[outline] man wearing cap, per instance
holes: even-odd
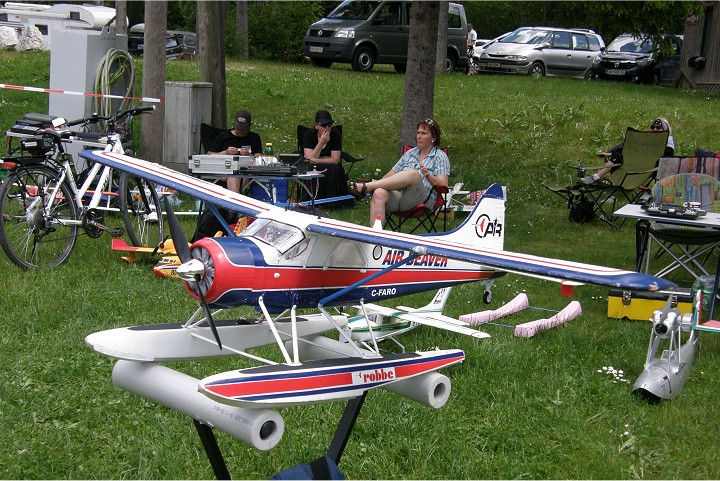
[[[242,110],[236,113],[233,119],[233,129],[221,132],[213,141],[208,151],[208,154],[239,155],[252,155],[257,156],[262,155],[262,146],[261,137],[257,133],[250,131],[251,123],[251,112]],[[239,193],[242,179],[238,178],[230,177],[226,179],[228,189]]]
[[[341,164],[342,141],[340,133],[332,129],[333,119],[330,113],[326,110],[316,111],[314,129],[308,130],[302,140],[303,152],[304,157],[319,171],[324,172],[324,177],[319,180],[317,198],[320,199],[346,195],[346,182]]]

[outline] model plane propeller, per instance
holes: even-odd
[[[228,404],[273,406],[344,399],[365,390],[438,369],[463,360],[464,352],[453,350],[380,356],[378,349],[361,349],[344,328],[348,316],[331,314],[328,309],[335,306],[363,305],[404,295],[471,282],[484,282],[488,291],[494,279],[508,272],[632,290],[655,290],[673,287],[672,282],[644,274],[594,265],[503,251],[505,200],[502,188],[497,183],[488,188],[466,220],[453,231],[430,235],[416,235],[380,230],[292,211],[267,204],[151,162],[111,152],[83,151],[80,156],[190,195],[218,208],[225,208],[255,218],[254,222],[238,236],[203,238],[185,250],[184,236],[172,213],[170,219],[172,236],[182,262],[176,273],[183,278],[187,290],[202,306],[187,323],[162,329],[141,329],[101,333],[88,336],[86,342],[99,352],[122,359],[143,360],[184,359],[241,354],[271,365],[226,373],[201,381],[199,390],[208,396]],[[354,357],[300,363],[298,346],[306,336],[335,328],[354,353]],[[213,321],[210,309],[230,309],[246,305],[256,306],[262,313],[263,323],[235,326]],[[246,349],[275,341],[286,362],[280,364],[249,354]],[[320,316],[298,316],[297,308],[318,308]],[[429,317],[408,313],[404,315],[417,321]],[[203,334],[209,325],[212,337]]]

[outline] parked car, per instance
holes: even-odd
[[[303,39],[303,53],[316,67],[329,67],[334,63],[350,63],[355,71],[370,72],[376,64],[393,64],[396,71],[403,73],[406,69],[409,34],[410,11],[413,1],[383,1],[345,0],[326,16],[310,25]],[[448,71],[466,67],[468,63],[466,39],[467,31],[467,22],[464,8],[461,4],[449,2],[448,7],[448,24],[447,65]]]
[[[196,53],[197,41],[197,37],[195,33],[185,31],[169,30],[166,36],[166,58],[189,59],[193,59]],[[144,50],[144,24],[138,24],[131,27],[128,33],[128,52],[132,55],[142,55]]]
[[[521,27],[510,33],[497,38],[485,46],[481,52],[479,62],[479,71],[490,73],[527,74],[535,77],[550,76],[563,76],[581,78],[589,78],[593,61],[605,46],[602,36],[588,29],[568,29],[548,27]]]
[[[477,39],[475,43],[474,48],[473,57],[477,60],[479,60],[481,52],[486,45],[492,41],[491,39]]]
[[[624,33],[613,40],[607,47],[604,52],[597,56],[593,63],[592,71],[594,78],[623,80],[656,84],[674,84],[680,74],[680,59],[682,44],[682,36],[666,35],[660,36],[660,45],[656,45],[656,39],[646,34],[636,35],[629,33]]]
[[[179,58],[185,60],[190,60],[195,57],[198,44],[197,36],[194,32],[175,30],[169,30],[167,35],[171,35],[176,38],[181,50]]]

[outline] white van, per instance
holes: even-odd
[[[411,1],[382,1],[346,0],[337,7],[326,17],[312,24],[306,32],[303,49],[305,56],[309,57],[313,65],[320,67],[330,67],[333,62],[351,63],[353,70],[367,72],[371,71],[375,64],[393,64],[397,72],[404,72],[407,61]],[[467,22],[463,5],[450,2],[448,14],[448,33],[447,66],[448,71],[466,67],[468,63],[466,51]]]

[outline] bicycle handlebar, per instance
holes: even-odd
[[[153,104],[153,106],[135,108],[116,113],[109,117],[101,116],[96,113],[90,115],[90,116],[66,122],[67,126],[96,123],[100,121],[107,121],[110,125],[114,125],[119,120],[129,115],[133,116],[150,112],[155,110],[156,108]]]

